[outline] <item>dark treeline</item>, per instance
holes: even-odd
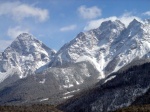
[[[34,104],[36,105],[24,106],[13,106],[15,105],[9,106],[0,106],[0,112],[63,112],[61,111],[60,111],[53,106],[52,105],[42,104]]]
[[[146,63],[141,65],[135,65],[128,68],[128,69],[127,69],[111,74],[110,76],[108,76],[108,80],[111,76],[117,76],[114,79],[110,80],[107,83],[104,83],[104,84],[98,83],[95,88],[82,92],[75,96],[75,97],[73,97],[69,100],[58,106],[58,108],[62,109],[63,110],[68,112],[82,112],[86,111],[86,112],[91,112],[92,111],[92,104],[95,104],[95,107],[94,108],[98,110],[99,108],[101,108],[101,104],[104,107],[104,110],[103,111],[107,111],[112,101],[113,102],[115,97],[116,98],[115,95],[118,94],[118,96],[116,100],[118,100],[118,102],[116,101],[116,104],[114,104],[114,107],[116,105],[119,106],[123,103],[121,102],[123,98],[126,102],[128,101],[132,98],[137,98],[138,96],[137,97],[134,97],[135,94],[134,94],[134,91],[139,91],[140,92],[139,89],[143,88],[142,89],[148,88],[150,84],[150,63]],[[146,106],[145,108],[143,104],[145,104],[145,100],[141,103],[140,104],[138,103],[140,105],[142,106],[143,105],[143,108],[142,109],[145,109],[146,111],[144,111],[144,112],[150,112],[150,110],[149,111],[147,111],[147,109],[150,109],[149,107]],[[123,112],[143,112],[143,110],[140,111],[123,111]],[[139,109],[140,106],[134,106],[136,109]],[[119,93],[116,93],[116,90],[118,90],[119,91]],[[144,95],[142,93],[140,95]],[[105,102],[101,102],[101,101],[105,101]],[[149,104],[149,103],[146,103]]]
[[[130,106],[126,108],[119,109],[113,112],[150,112],[150,105],[139,105],[137,106]]]

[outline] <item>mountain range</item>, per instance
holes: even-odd
[[[59,104],[72,97],[72,99],[60,107],[66,111],[75,111],[79,110],[86,111],[111,111],[123,107],[131,105],[137,97],[147,92],[149,88],[149,76],[148,74],[149,64],[143,64],[149,62],[150,58],[150,21],[149,19],[141,21],[134,20],[126,27],[120,20],[110,21],[104,21],[97,29],[93,29],[89,31],[80,33],[71,41],[60,48],[57,52],[53,49],[49,48],[30,34],[26,33],[21,34],[13,41],[11,45],[4,50],[4,52],[0,53],[0,104],[16,104],[41,103]],[[81,93],[84,95],[76,95]],[[88,92],[86,94],[82,91]]]

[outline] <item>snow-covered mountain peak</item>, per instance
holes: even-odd
[[[69,43],[63,46],[58,52],[55,57],[50,64],[50,66],[55,66],[62,65],[66,63],[74,63],[78,62],[87,61],[91,62],[95,68],[99,71],[103,70],[106,62],[105,62],[106,60],[104,59],[106,55],[107,55],[111,52],[109,50],[111,46],[114,42],[118,41],[120,39],[118,39],[121,32],[125,29],[125,25],[118,20],[114,21],[107,21],[103,22],[99,28],[91,30],[87,32],[83,32],[79,33],[75,39],[74,39]]]
[[[137,20],[138,19],[133,19],[135,20],[131,21],[128,27],[128,29],[135,30],[134,28],[141,28],[143,24],[142,22]]]
[[[3,73],[3,79],[5,79],[11,75],[15,74],[14,73],[19,75],[20,79],[21,78],[25,77],[30,74],[34,74],[35,71],[40,67],[46,64],[51,61],[56,52],[53,50],[49,48],[40,41],[36,39],[33,35],[26,33],[22,33],[12,42],[10,46],[6,48],[2,54],[2,57],[0,61],[0,74],[1,76],[1,72],[5,71],[5,73]],[[1,79],[0,81],[1,83]],[[16,72],[13,72],[14,71]]]
[[[134,24],[141,23],[140,21],[134,18],[130,23],[130,24]]]
[[[146,35],[145,34],[150,32],[149,30],[150,22],[149,24],[148,20],[143,21],[139,21],[135,19],[129,24],[129,26],[127,28],[127,33],[126,33],[129,37],[136,38],[141,38],[146,37],[142,35]]]
[[[22,34],[18,35],[16,39],[23,40],[34,40],[36,38],[32,36],[34,35],[27,33],[20,33]]]
[[[12,43],[8,48],[12,48],[13,49],[17,52],[25,52],[23,51],[30,52],[32,50],[33,52],[32,48],[33,50],[35,46],[36,47],[41,46],[42,42],[41,42],[36,39],[35,40],[35,36],[34,38],[33,35],[27,33],[23,33],[19,35]]]
[[[9,47],[5,49],[5,52],[12,52],[12,51],[21,54],[19,55],[23,55],[26,56],[30,54],[34,55],[35,53],[39,53],[39,54],[41,53],[45,55],[47,56],[45,57],[49,57],[50,55],[50,57],[56,53],[56,51],[49,48],[40,41],[36,39],[33,35],[27,33],[23,33],[21,34],[13,41]]]
[[[56,56],[52,61],[52,63],[50,63],[50,66],[54,66],[61,65],[65,63],[74,63],[87,60],[93,63],[93,64],[98,70],[103,72],[108,71],[108,72],[104,74],[109,74],[120,69],[122,67],[129,63],[136,58],[140,58],[150,51],[148,45],[149,47],[149,43],[148,38],[150,35],[150,27],[149,29],[150,24],[143,24],[145,23],[135,19],[129,24],[129,25],[126,29],[125,25],[122,22],[118,20],[112,21],[105,21],[101,24],[99,28],[91,30],[87,32],[82,32],[78,34],[76,38],[69,43],[62,47],[58,52]]]
[[[124,28],[126,26],[119,20],[114,20],[116,21],[108,20],[110,21],[106,21],[102,22],[99,28],[101,30],[109,29],[113,29]]]
[[[102,41],[105,37],[107,40],[108,41],[113,42],[115,38],[117,38],[121,32],[125,29],[125,26],[121,21],[117,20],[113,21],[109,20],[110,21],[106,21],[102,22],[102,23],[99,28],[94,30],[95,33],[99,40],[100,41]]]

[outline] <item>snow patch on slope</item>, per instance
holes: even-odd
[[[102,70],[103,69],[104,61],[106,60],[102,60],[98,62],[100,63],[97,62],[96,58],[93,57],[93,58],[86,56],[81,56],[81,57],[77,59],[76,64],[78,62],[82,62],[87,61],[91,63],[94,67],[95,69],[96,67],[96,71],[97,69],[100,73],[99,79],[100,78],[102,78],[100,79],[105,78],[105,76]]]

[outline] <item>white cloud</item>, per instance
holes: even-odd
[[[25,29],[20,27],[21,26],[17,26],[13,28],[12,27],[8,29],[7,34],[10,38],[14,39],[20,34],[25,32],[29,32],[29,29]]]
[[[114,16],[109,17],[107,18],[103,18],[96,20],[89,21],[87,25],[85,26],[84,30],[89,30],[97,28],[101,25],[102,22],[110,20],[114,21],[118,19],[119,20],[123,23],[124,23],[126,27],[128,26],[130,22],[134,19],[136,19],[140,21],[142,20],[138,17],[134,16],[130,13],[124,13],[124,14],[118,17]]]
[[[98,17],[101,16],[101,9],[99,9],[99,8],[95,6],[87,8],[86,6],[80,6],[78,9],[78,11],[81,17],[85,19],[93,19]]]
[[[150,16],[150,11],[146,11],[148,12],[144,12],[143,14],[149,16]]]
[[[77,26],[75,25],[70,25],[68,26],[63,27],[59,30],[62,32],[74,30]]]
[[[25,4],[18,2],[4,2],[6,3],[1,3],[0,6],[0,16],[7,15],[11,17],[15,20],[20,21],[26,18],[32,17],[32,18],[36,19],[41,22],[46,20],[48,18],[49,14],[48,15],[48,10],[39,8],[26,4]]]
[[[0,40],[0,52],[4,51],[4,49],[5,49],[11,44],[12,40]]]

